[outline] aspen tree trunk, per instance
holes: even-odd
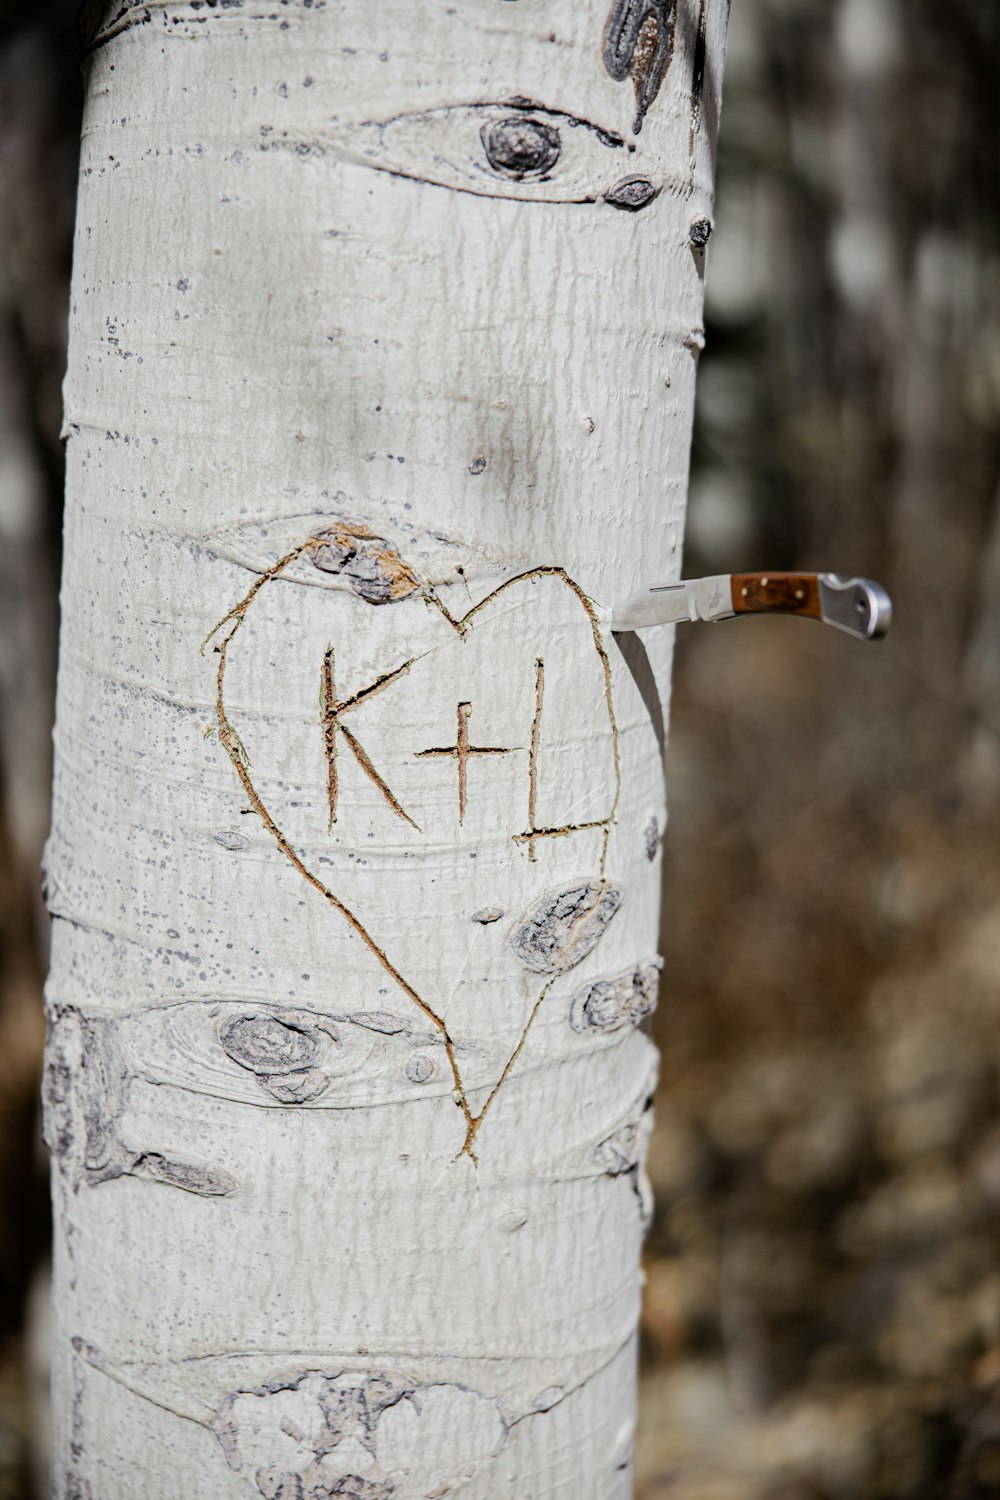
[[[385,0],[152,0],[103,9],[91,26],[67,386],[68,498],[54,823],[46,879],[55,928],[46,1101],[56,1207],[55,1493],[66,1500],[238,1500],[620,1497],[630,1494],[640,1243],[649,1206],[642,1166],[657,1059],[642,1024],[654,1005],[669,634],[613,639],[607,606],[651,576],[678,574],[726,4],[714,0]]]

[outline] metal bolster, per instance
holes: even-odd
[[[819,581],[821,615],[824,622],[855,636],[871,640],[880,639],[886,635],[892,620],[892,605],[888,593],[881,585],[871,580],[860,578],[847,578],[832,574],[820,574]]]

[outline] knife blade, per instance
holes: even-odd
[[[892,621],[892,606],[888,593],[880,584],[868,579],[830,574],[773,572],[720,575],[643,588],[613,608],[611,630],[626,631],[686,621],[716,621],[748,614],[775,613],[816,619],[863,640],[883,639]]]

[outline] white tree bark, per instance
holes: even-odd
[[[606,607],[653,575],[678,574],[726,4],[717,1],[561,0],[190,0],[149,0],[104,12],[91,39],[66,397],[69,479],[54,822],[47,881],[55,928],[46,1101],[56,1200],[55,1494],[92,1500],[347,1497],[618,1497],[630,1494],[639,1249],[649,1197],[641,1174],[656,1056],[640,1025],[654,1004],[669,632],[631,643],[611,638]]]

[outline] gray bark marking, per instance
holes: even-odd
[[[329,1075],[317,1066],[323,1044],[322,1032],[336,1044],[336,1032],[330,1027],[313,1025],[296,1014],[250,1013],[227,1020],[219,1031],[220,1045],[233,1062],[253,1073],[258,1084],[282,1103],[295,1104],[310,1102],[325,1092],[330,1082]]]
[[[131,1076],[116,1041],[119,1020],[107,1017],[84,1018],[75,1008],[57,1009],[50,1018],[42,1092],[45,1142],[61,1172],[75,1190],[83,1183],[93,1186],[127,1175],[175,1187],[202,1196],[224,1196],[236,1190],[237,1180],[221,1169],[170,1159],[159,1153],[130,1149],[119,1132],[119,1122],[128,1105]]]
[[[621,905],[621,892],[606,880],[588,880],[542,897],[524,914],[511,933],[510,942],[515,954],[526,967],[536,972],[556,975],[578,964],[593,950]]]
[[[251,1471],[259,1493],[267,1500],[334,1500],[390,1500],[396,1489],[378,1459],[378,1426],[385,1412],[405,1402],[418,1420],[428,1399],[445,1396],[456,1402],[459,1420],[456,1447],[467,1447],[469,1405],[488,1406],[494,1419],[485,1450],[461,1451],[456,1468],[494,1456],[506,1444],[509,1426],[495,1401],[462,1387],[440,1384],[423,1386],[382,1370],[326,1372],[308,1370],[299,1375],[232,1392],[219,1405],[208,1424],[222,1447],[229,1469],[240,1474]],[[282,1436],[300,1444],[300,1454],[277,1465],[260,1467],[243,1450],[245,1445],[259,1453],[262,1440],[272,1439],[276,1450],[289,1448]],[[444,1493],[458,1474],[441,1474],[437,1493]],[[360,1450],[369,1457],[364,1479],[356,1474]]]
[[[640,966],[612,979],[600,980],[579,990],[572,998],[569,1013],[569,1024],[574,1031],[581,1034],[592,1032],[607,1033],[628,1025],[637,1026],[652,1014],[656,1006],[660,959]]]

